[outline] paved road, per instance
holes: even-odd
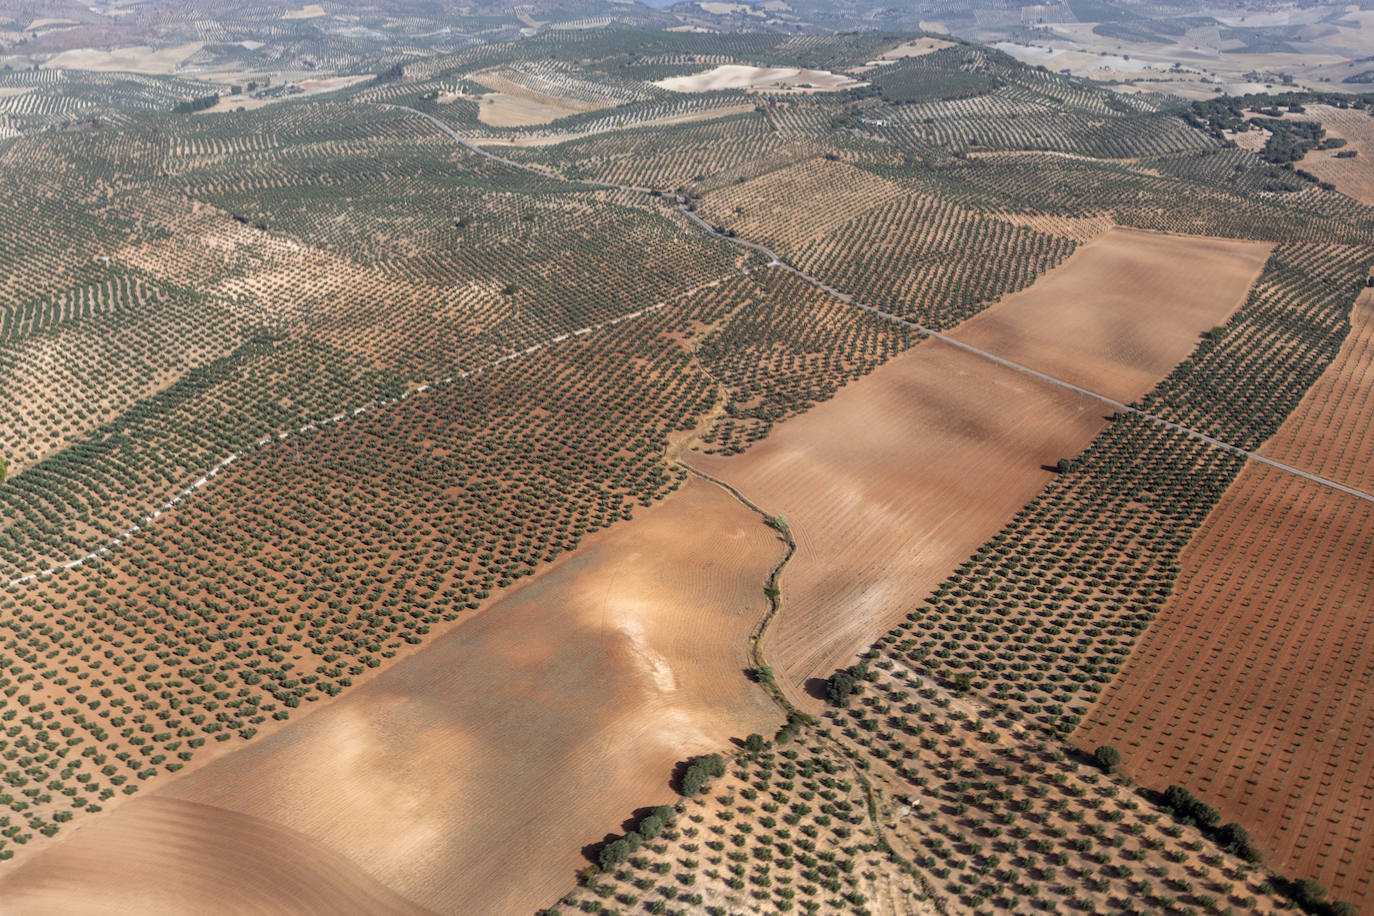
[[[723,233],[692,211],[686,202],[678,198],[680,209],[691,221],[710,234],[769,258],[770,265],[784,270],[842,302],[887,321],[902,325],[923,335],[1033,378],[1071,391],[1109,406],[1119,412],[1138,417],[1216,448],[1268,466],[1367,502],[1374,503],[1373,495],[1333,480],[1275,460],[1174,422],[1062,379],[1017,363],[905,318],[860,302],[790,264],[764,245]],[[432,116],[404,106],[387,106],[410,112],[426,119],[466,148],[497,162],[546,177],[559,177],[506,159],[478,147]],[[607,189],[651,194],[651,189],[589,181],[579,183]]]
[[[766,246],[720,232],[697,215],[682,198],[677,198],[679,206],[688,219],[715,237],[768,257],[770,266],[784,270],[846,304],[1022,374],[1065,389],[1195,439],[1216,448],[1274,468],[1367,502],[1374,503],[1374,495],[1247,450],[1061,379],[1017,363],[910,320],[863,303],[791,265]],[[573,331],[469,371],[420,386],[390,401],[370,403],[311,425],[260,439],[253,447],[288,438],[430,389],[436,384],[451,383],[455,377],[467,377],[571,337],[583,335],[664,307],[664,301],[593,326]],[[238,452],[225,458],[204,475],[105,546],[55,567],[11,579],[5,586],[15,586],[94,561],[140,532],[143,528],[202,487],[242,456]],[[420,116],[470,152],[503,165],[550,179],[597,188],[653,195],[653,189],[594,181],[573,181],[512,161],[476,146],[437,118],[413,108],[390,104],[380,106]],[[719,285],[719,279],[683,295],[690,295],[708,286]]]
[[[1373,495],[1330,479],[1275,460],[1158,416],[1067,381],[1004,358],[907,319],[857,301],[784,261],[766,246],[724,235],[682,205],[683,212],[706,231],[768,256],[772,264],[795,275],[809,284],[850,305],[888,321],[902,325],[934,339],[1018,372],[1093,399],[1124,413],[1136,416],[1220,449],[1294,475],[1374,504]]]

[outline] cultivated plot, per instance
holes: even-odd
[[[731,736],[774,729],[781,718],[762,690],[746,680],[748,635],[767,609],[762,583],[784,548],[757,516],[710,483],[693,481],[634,521],[604,532],[512,594],[324,710],[168,786],[156,797],[205,804],[301,831],[315,843],[362,865],[367,874],[414,903],[443,912],[530,912],[556,898],[587,862],[578,852],[582,845],[620,827],[620,819],[640,804],[673,800],[668,779],[677,760],[718,748]],[[99,895],[102,876],[60,869],[45,884],[58,893]],[[245,870],[232,881],[232,895],[267,895],[271,875]],[[209,843],[218,821],[210,818],[192,842]],[[81,849],[85,836],[77,835],[63,849]],[[510,879],[514,861],[522,862],[519,881]],[[183,860],[193,870],[199,856]]]
[[[1243,302],[1273,247],[1266,243],[1166,235],[1116,228],[1078,249],[1061,267],[961,326],[953,336],[974,346],[1121,401],[1131,401],[1148,391],[1156,381],[1196,348],[1200,331],[1222,323]]]
[[[1374,871],[1374,835],[1367,827],[1374,810],[1374,759],[1366,752],[1374,732],[1368,712],[1370,678],[1374,676],[1374,649],[1366,638],[1374,619],[1374,506],[1276,469],[1251,464],[1238,477],[1181,557],[1182,576],[1175,594],[1137,646],[1121,677],[1106,690],[1078,735],[1081,746],[1114,745],[1124,754],[1126,771],[1149,786],[1183,785],[1220,810],[1223,821],[1238,821],[1257,838],[1281,873],[1317,877],[1335,896],[1361,905],[1369,901]]]
[[[1351,329],[1334,361],[1310,389],[1287,422],[1260,450],[1265,455],[1369,493],[1374,493],[1374,434],[1369,425],[1374,413],[1374,289],[1361,295],[1352,310]]]

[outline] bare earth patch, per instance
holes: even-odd
[[[767,650],[794,701],[815,707],[805,695],[809,680],[826,677],[895,623],[1044,486],[1057,459],[1078,453],[1105,424],[1101,405],[936,341],[903,354],[801,417],[791,420],[741,457],[692,457],[693,465],[732,484],[765,510],[788,517],[799,547],[783,578],[784,606],[769,636]],[[1106,390],[1120,400],[1133,400],[1193,349],[1199,335],[1238,306],[1264,262],[1269,246],[1115,231],[1083,248],[1037,283],[962,326],[954,335],[1023,364]],[[1200,289],[1163,278],[1175,269]],[[1198,284],[1200,269],[1215,279]]]
[[[288,20],[298,20],[314,18],[326,15],[326,12],[319,3],[305,5],[299,10],[287,11],[281,18]]]
[[[1265,455],[1367,492],[1374,492],[1374,431],[1369,420],[1374,414],[1374,290],[1368,290],[1357,299],[1351,318],[1352,328],[1335,360],[1309,390],[1297,408],[1280,429],[1261,449]]]
[[[1249,830],[1282,873],[1317,877],[1333,894],[1365,909],[1374,898],[1374,834],[1365,827],[1374,815],[1374,758],[1363,751],[1374,737],[1366,700],[1374,656],[1367,634],[1374,623],[1374,512],[1369,503],[1253,462],[1242,471],[1180,556],[1181,574],[1173,596],[1079,730],[1080,745],[1111,744],[1123,752],[1126,770],[1152,785],[1183,784]],[[1336,358],[1262,450],[1267,455],[1367,491],[1374,485],[1374,436],[1369,433],[1371,381],[1374,377],[1374,292],[1366,292],[1353,305],[1351,331]]]
[[[1122,401],[1138,398],[1196,347],[1199,333],[1225,321],[1244,301],[1273,248],[1269,243],[1175,236],[1118,228],[1077,249],[1064,264],[1032,285],[963,324],[953,335],[972,345]]]
[[[485,147],[508,147],[521,146],[536,147],[553,145],[613,131],[702,122],[750,112],[756,108],[752,102],[738,105],[706,109],[661,117],[625,125],[621,127],[607,127],[597,130],[574,133],[525,136],[506,139],[481,140],[481,145]]]
[[[729,458],[692,456],[691,464],[733,485],[767,511],[785,516],[799,545],[782,578],[783,607],[767,638],[766,650],[794,702],[816,709],[816,699],[805,696],[808,679],[826,677],[895,623],[1044,486],[1051,474],[1042,467],[1079,451],[1105,424],[1099,409],[1080,409],[1072,395],[938,342],[928,342],[896,358],[866,378],[842,389],[834,398],[783,425],[743,455]]]
[[[161,48],[142,46],[128,47],[105,50],[87,48],[64,51],[51,58],[42,65],[45,69],[67,68],[105,72],[119,71],[152,74],[170,74],[175,72],[184,61],[203,48],[203,42],[193,42],[187,44]]]
[[[147,801],[208,805],[261,821],[265,838],[288,824],[330,855],[365,864],[367,875],[416,904],[442,912],[486,913],[529,912],[552,903],[586,863],[578,849],[615,830],[637,805],[672,801],[669,776],[675,763],[753,731],[769,731],[781,721],[775,706],[745,676],[749,632],[767,610],[761,584],[783,549],[775,533],[718,487],[693,479],[653,509],[588,539],[583,547],[413,655],[327,706],[165,787]],[[273,871],[245,868],[213,887],[225,900],[275,898]],[[63,890],[97,899],[116,876],[65,872]],[[197,881],[220,874],[217,862],[195,855],[182,860]],[[90,857],[85,832],[74,832],[62,848],[64,856]],[[188,824],[186,843],[211,843],[218,821],[207,819],[204,836]],[[103,819],[118,825],[123,809]]]
[[[6,914],[204,913],[331,913],[416,914],[424,912],[366,875],[358,866],[294,830],[261,819],[193,802],[158,796],[137,798],[111,813],[76,827],[70,838],[6,877],[0,890]]]
[[[535,92],[502,76],[497,72],[485,72],[469,76],[472,81],[495,91],[479,97],[479,120],[496,127],[516,127],[548,123],[559,118],[608,107],[604,104]]]
[[[877,59],[869,61],[859,67],[852,68],[850,72],[862,73],[899,60],[926,55],[942,49],[955,46],[956,42],[926,36],[899,45],[884,52]]]
[[[726,64],[698,74],[666,78],[653,84],[677,92],[705,92],[726,89],[741,89],[774,92],[791,90],[802,91],[827,91],[851,88],[864,84],[847,76],[826,71],[788,67],[763,67],[733,64]]]
[[[1334,897],[1367,907],[1374,873],[1374,832],[1365,827],[1374,815],[1374,756],[1362,752],[1374,738],[1374,722],[1368,714],[1368,684],[1374,669],[1374,645],[1366,638],[1374,622],[1374,506],[1273,468],[1252,464],[1243,470],[1180,557],[1181,575],[1173,597],[1134,650],[1122,674],[1105,691],[1074,738],[1080,746],[1114,745],[1124,756],[1123,770],[1148,786],[1183,785],[1220,810],[1223,822],[1238,821],[1249,831],[1281,874],[1317,877]]]
[[[1334,184],[1339,191],[1367,204],[1374,205],[1374,119],[1367,110],[1337,108],[1330,106],[1311,106],[1303,117],[1319,120],[1326,131],[1327,137],[1347,140],[1347,144],[1339,149],[1313,150],[1306,154],[1299,165],[1320,179]],[[1338,158],[1339,153],[1356,152],[1354,157]]]

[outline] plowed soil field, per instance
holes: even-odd
[[[1074,739],[1081,747],[1112,745],[1123,753],[1125,771],[1153,788],[1179,783],[1221,811],[1223,821],[1239,821],[1270,855],[1271,864],[1287,875],[1318,878],[1336,898],[1368,905],[1374,868],[1374,756],[1368,752],[1374,729],[1370,710],[1374,647],[1367,637],[1374,624],[1374,505],[1263,465],[1250,465],[1238,477],[1181,557],[1182,575],[1175,595],[1138,645],[1120,677],[1106,691]]]
[[[1267,456],[1370,493],[1374,493],[1374,290],[1369,290],[1358,299],[1352,313],[1352,328],[1335,360],[1306,394],[1298,407],[1276,434],[1260,450]]]
[[[1374,505],[1274,469],[1252,464],[1242,472],[1181,556],[1180,586],[1076,736],[1081,746],[1114,745],[1124,754],[1126,769],[1151,786],[1182,784],[1253,833],[1281,871],[1297,877],[1315,876],[1336,896],[1364,906],[1374,900],[1369,879],[1374,875],[1374,759],[1367,753],[1374,729],[1369,709],[1374,650],[1366,637],[1374,622]],[[1374,436],[1369,433],[1374,362],[1374,293],[1367,292],[1354,305],[1351,330],[1336,358],[1263,450],[1266,455],[1368,492],[1374,489]]]
[[[937,342],[928,342],[897,358],[803,416],[790,421],[742,456],[691,457],[694,466],[733,485],[767,511],[787,517],[799,549],[783,576],[783,610],[769,633],[767,650],[794,701],[815,707],[818,682],[891,627],[1043,487],[1059,458],[1077,454],[1104,425],[1101,405]],[[1238,308],[1263,265],[1269,246],[1115,230],[1081,249],[1029,289],[1002,301],[952,333],[963,341],[1124,400],[1136,399],[1193,350],[1199,335]],[[1192,277],[1193,290],[1174,277]]]
[[[729,458],[692,455],[691,465],[731,484],[767,512],[784,515],[799,546],[782,579],[783,607],[767,637],[767,651],[793,701],[815,708],[816,684],[806,696],[807,680],[824,678],[892,626],[1045,485],[1058,458],[1077,454],[1105,424],[1103,411],[1048,383],[1041,383],[944,344],[928,341],[839,392],[833,399],[784,424],[743,455]]]
[[[673,801],[669,778],[675,763],[754,731],[771,731],[781,720],[776,708],[745,676],[749,632],[766,611],[763,581],[784,550],[776,534],[719,488],[695,479],[635,520],[589,537],[581,549],[412,656],[323,708],[101,819],[101,832],[81,830],[0,883],[0,900],[33,900],[28,912],[63,911],[57,902],[125,892],[125,876],[83,866],[143,830],[144,803],[211,805],[225,813],[178,827],[176,849],[164,850],[171,887],[204,889],[163,908],[156,894],[138,912],[192,912],[195,900],[290,900],[289,876],[270,868],[231,869],[196,850],[215,846],[221,817],[259,819],[265,844],[287,826],[308,838],[298,855],[322,857],[315,870],[342,859],[365,864],[366,878],[425,908],[454,913],[529,912],[552,903],[587,863],[578,850],[614,831],[638,805]],[[343,893],[340,879],[323,879],[330,893]],[[511,862],[519,862],[519,880],[511,880]]]
[[[0,912],[22,914],[196,913],[201,914],[253,913],[418,914],[425,912],[379,884],[351,862],[297,832],[272,822],[206,805],[164,797],[135,799],[114,813],[81,825],[68,842],[47,852],[6,880]]]
[[[967,321],[954,333],[959,339],[1022,364],[1126,402],[1142,395],[1197,347],[1199,333],[1223,322],[1242,304],[1272,249],[1270,243],[1174,236],[1116,228],[1076,250],[1064,264],[1028,288],[1010,296],[999,305]]]

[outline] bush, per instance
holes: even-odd
[[[718,754],[714,754],[695,758],[688,766],[682,778],[682,794],[688,796],[698,795],[709,785],[710,779],[722,776],[725,771],[723,758]]]
[[[1252,863],[1258,863],[1261,859],[1260,853],[1243,827],[1235,823],[1223,825],[1217,832],[1217,839],[1220,845],[1228,851],[1243,858]]]
[[[847,706],[850,698],[854,693],[859,682],[851,670],[846,669],[837,672],[830,677],[827,682],[826,692],[828,701],[833,705],[842,707]]]
[[[1163,802],[1180,820],[1206,827],[1214,825],[1219,819],[1219,813],[1213,808],[1197,799],[1185,788],[1171,784],[1164,793]]]
[[[1093,754],[1094,762],[1105,772],[1109,774],[1114,773],[1122,761],[1122,757],[1119,751],[1113,747],[1104,745],[1097,748]]]

